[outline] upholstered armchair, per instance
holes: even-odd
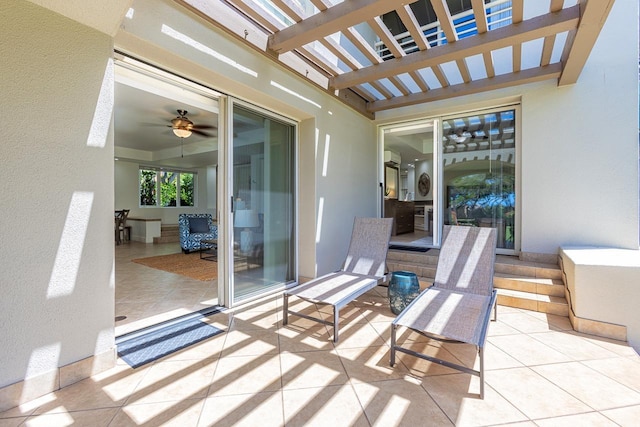
[[[213,223],[212,214],[188,214],[184,213],[179,215],[178,223],[180,244],[183,252],[188,253],[200,249],[200,241],[207,240],[217,239],[218,235],[218,227]]]

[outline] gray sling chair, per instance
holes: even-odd
[[[433,285],[425,290],[398,315],[391,325],[391,350],[390,363],[392,367],[395,363],[395,353],[398,351],[480,377],[480,397],[484,399],[484,345],[492,309],[496,319],[496,292],[493,288],[493,279],[496,245],[496,230],[492,228],[456,226],[444,226],[443,239],[436,269],[436,275]],[[480,369],[478,371],[414,351],[397,344],[396,336],[399,325],[428,337],[447,342],[460,342],[474,345],[478,348]]]
[[[288,315],[292,314],[308,319],[333,326],[333,341],[338,343],[339,333],[339,310],[347,304],[381,283],[385,281],[386,259],[393,222],[393,218],[355,218],[349,249],[344,265],[341,270],[321,276],[284,292],[283,309],[283,325],[288,325]],[[288,300],[291,295],[306,301],[322,305],[331,305],[333,309],[333,323],[290,310],[288,306]]]

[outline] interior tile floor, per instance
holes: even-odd
[[[199,310],[218,304],[218,294],[217,281],[200,281],[176,274],[162,271],[132,262],[132,259],[182,252],[179,243],[149,244],[137,242],[128,242],[115,246],[115,316],[127,316],[122,320],[116,320],[115,334],[118,336]]]
[[[582,426],[637,426],[640,419],[640,356],[627,344],[573,332],[567,318],[499,306],[497,322],[491,322],[486,352],[486,399],[478,399],[479,380],[472,376],[400,353],[396,367],[389,367],[390,312],[384,287],[375,288],[342,310],[340,342],[334,346],[327,326],[292,316],[290,325],[282,326],[281,297],[269,297],[234,311],[215,314],[206,321],[229,327],[227,332],[134,370],[121,361],[110,370],[0,414],[0,426],[210,426],[244,425],[249,426],[440,426],[453,425]],[[461,344],[443,344],[401,331],[401,340],[410,340],[415,349],[471,366],[478,364],[474,347]],[[311,315],[329,317],[329,310],[292,299],[293,308]]]

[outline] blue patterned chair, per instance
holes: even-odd
[[[188,214],[184,213],[179,215],[178,223],[180,244],[183,252],[188,253],[194,251],[200,250],[200,241],[207,240],[217,239],[218,235],[218,227],[213,223],[212,214]]]

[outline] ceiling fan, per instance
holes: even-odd
[[[178,116],[171,120],[171,125],[166,125],[172,128],[174,134],[180,138],[185,138],[190,137],[192,133],[203,136],[208,137],[215,136],[215,134],[211,134],[203,131],[203,129],[217,129],[217,126],[201,125],[195,125],[186,115],[188,112],[185,110],[177,109]]]
[[[473,139],[478,138],[487,139],[488,137],[483,130],[478,130],[471,132],[465,126],[465,128],[453,130],[450,131],[448,137],[451,140],[457,143],[463,143],[469,139]],[[477,134],[482,133],[482,136]]]

